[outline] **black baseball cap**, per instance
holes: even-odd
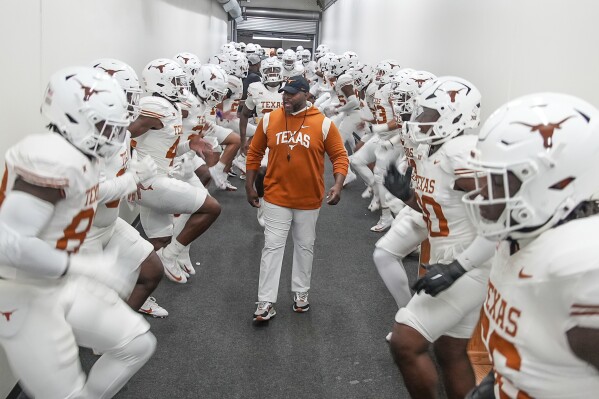
[[[280,92],[286,92],[291,94],[295,94],[299,92],[309,92],[310,88],[308,81],[302,76],[293,76],[288,79],[286,83],[282,88],[277,91]]]

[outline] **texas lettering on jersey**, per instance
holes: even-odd
[[[413,180],[415,184],[415,188],[420,191],[424,193],[433,194],[435,189],[435,185],[436,181],[432,179],[422,176],[415,174]]]
[[[488,287],[487,295],[484,306],[486,316],[492,319],[498,327],[510,337],[515,337],[518,330],[518,322],[521,315],[521,311],[515,307],[508,304],[506,300],[502,297],[500,293],[490,281]],[[486,330],[482,333],[488,335],[488,319],[486,322]]]

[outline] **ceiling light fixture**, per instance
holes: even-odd
[[[253,35],[252,39],[259,40],[276,40],[289,41],[308,42],[312,42],[312,40],[308,39],[287,38],[281,37],[261,36],[254,35]]]

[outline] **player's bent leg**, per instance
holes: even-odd
[[[412,399],[426,399],[437,398],[437,389],[438,379],[436,367],[429,355],[428,350],[431,343],[412,327],[395,322],[390,343],[390,347],[394,360],[400,371],[407,389]]]
[[[156,288],[164,276],[164,269],[162,263],[156,253],[152,251],[145,260],[141,263],[139,275],[136,283],[130,296],[127,301],[127,304],[134,310],[140,309],[146,300]]]
[[[408,278],[403,265],[401,259],[381,248],[375,248],[373,255],[373,259],[378,271],[378,272],[390,293],[391,293],[397,304],[398,308],[406,306],[411,297],[411,293]]]
[[[467,352],[468,339],[455,338],[447,336],[441,336],[434,344],[435,355],[442,372],[443,379],[448,399],[462,399],[476,385],[475,376]]]
[[[202,234],[214,223],[221,213],[221,207],[217,200],[211,196],[207,196],[201,207],[194,213],[190,217],[180,234],[176,237],[177,241],[186,246]]]
[[[82,398],[112,398],[141,367],[150,359],[154,352],[156,347],[156,339],[150,331],[144,333],[133,338],[132,340],[121,347],[109,350],[102,355],[94,365],[90,372],[88,380],[83,390]]]
[[[41,287],[0,279],[0,310],[5,314],[0,319],[0,346],[5,350],[10,368],[22,387],[29,397],[60,399],[72,397],[83,389],[86,378],[79,361],[78,348],[74,335],[64,316],[65,310],[60,299],[63,284]]]

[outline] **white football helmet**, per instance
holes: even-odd
[[[303,46],[299,45],[301,46],[297,46],[295,52],[297,61],[301,61],[302,59],[302,53],[304,50]]]
[[[282,64],[276,57],[272,57],[265,60],[261,62],[261,73],[264,84],[268,84],[274,86],[280,84],[284,79],[282,73]]]
[[[248,75],[249,64],[247,58],[243,53],[237,51],[229,54],[229,74],[235,76],[239,78],[244,78]]]
[[[264,56],[265,54],[265,49],[263,49],[261,45],[257,44],[255,44],[256,48],[256,53],[261,56]]]
[[[401,114],[412,114],[415,107],[415,101],[420,92],[429,84],[433,82],[436,76],[426,71],[413,71],[399,80],[393,89],[391,96],[391,99],[395,115],[398,123],[401,123]]]
[[[328,46],[324,44],[320,44],[315,51],[314,56],[315,54],[315,58],[317,61],[326,54],[331,52],[329,47]]]
[[[220,48],[221,53],[227,54],[232,52],[235,51],[235,47],[234,45],[230,43],[225,43],[227,44],[223,44]]]
[[[323,56],[319,58],[317,63],[318,65],[319,70],[326,76],[326,75],[331,73],[331,65],[336,56],[334,53],[328,53]]]
[[[369,85],[372,81],[374,76],[374,72],[372,67],[368,65],[364,64],[359,64],[356,68],[352,70],[352,74],[354,78],[354,82],[356,90],[362,90]]]
[[[398,61],[393,60],[385,60],[377,64],[375,70],[375,83],[382,85],[389,83],[392,75],[396,72],[400,70],[401,68]]]
[[[168,59],[160,58],[152,61],[145,66],[142,72],[142,78],[144,82],[144,88],[147,93],[157,93],[171,101],[185,101],[189,88],[189,84],[185,73],[176,61]]]
[[[124,141],[129,121],[127,100],[120,84],[108,74],[90,67],[71,67],[59,71],[53,74],[46,89],[43,102],[41,106],[41,112],[63,137],[85,154],[95,157],[104,158],[109,158],[118,152]]]
[[[407,127],[407,132],[413,141],[417,143],[424,143],[432,145],[439,145],[455,137],[466,130],[478,127],[480,120],[480,107],[481,95],[477,88],[467,80],[458,77],[447,76],[438,78],[430,84],[417,96],[415,104],[416,108],[412,114],[412,120],[406,123]]]
[[[281,48],[278,48],[276,51],[276,56],[278,60],[282,61],[283,56],[284,52],[285,51]]]
[[[240,43],[234,43],[234,47],[236,51],[241,51],[241,47]]]
[[[197,72],[201,65],[201,63],[198,56],[194,54],[186,52],[182,52],[175,55],[174,60],[178,62],[178,63],[186,73],[187,77],[190,81]]]
[[[306,49],[304,49],[301,54],[302,62],[304,64],[308,64],[311,60],[311,54],[310,50]]]
[[[331,76],[338,77],[345,73],[350,69],[349,64],[349,58],[343,55],[339,55],[332,59],[329,69]]]
[[[94,68],[102,70],[116,79],[125,93],[128,104],[128,110],[133,121],[138,117],[140,110],[139,102],[142,92],[138,77],[135,71],[127,64],[119,60],[106,58],[108,59],[100,59],[93,62],[92,65]]]
[[[294,69],[295,67],[296,58],[295,53],[292,49],[288,49],[284,52],[283,57],[283,65],[286,70],[290,71]]]
[[[599,110],[585,101],[570,95],[551,93],[539,93],[521,97],[502,106],[489,117],[481,129],[476,149],[471,154],[470,166],[477,172],[477,189],[465,195],[464,199],[470,216],[481,235],[499,240],[509,236],[515,239],[534,237],[551,228],[569,215],[581,203],[589,200],[599,189],[597,174],[599,163]]]
[[[245,54],[257,54],[257,47],[255,44],[251,43],[250,43],[248,44],[247,44],[245,52],[247,53]]]
[[[211,64],[202,66],[194,78],[194,84],[199,97],[210,106],[213,107],[222,102],[227,94],[228,88],[228,76],[224,69],[217,65]]]
[[[243,53],[247,52],[246,51],[246,44],[244,42],[240,42],[238,43],[240,48],[239,52],[240,50]]]
[[[357,54],[353,51],[346,51],[346,52],[342,54],[347,58],[348,58],[350,67],[352,69],[356,68],[360,62],[359,63],[359,58]]]

